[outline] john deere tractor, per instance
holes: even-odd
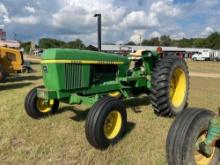
[[[220,117],[212,112],[204,109],[190,108],[191,109],[184,110],[181,114],[177,116],[170,129],[168,134],[166,147],[168,164],[171,165],[216,165],[220,163]]]
[[[146,50],[138,51],[127,56],[92,51],[63,49],[49,49],[44,52],[41,61],[41,65],[43,76],[44,85],[33,89],[27,94],[25,101],[25,107],[27,114],[31,117],[36,119],[53,114],[58,111],[59,102],[71,104],[82,104],[91,105],[86,121],[85,131],[87,139],[92,146],[99,149],[103,149],[116,142],[125,134],[127,119],[126,108],[124,100],[130,99],[139,94],[149,94],[154,111],[157,115],[164,116],[173,116],[179,113],[186,107],[187,103],[189,83],[188,69],[184,60],[174,55],[162,57],[160,52],[156,52]]]

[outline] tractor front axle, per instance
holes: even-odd
[[[217,116],[215,116],[210,120],[208,129],[208,133],[206,139],[201,143],[200,143],[199,147],[199,151],[206,156],[209,157],[213,154],[213,148],[215,147],[216,143],[216,141],[220,139],[220,117],[216,115]]]

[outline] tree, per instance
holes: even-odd
[[[184,38],[180,40],[179,41],[178,46],[181,47],[193,47],[193,39],[188,39]]]
[[[207,42],[206,41],[206,46],[209,48],[216,49],[220,49],[220,34],[217,32],[212,33],[211,36],[210,34],[206,40]]]
[[[77,40],[71,41],[66,43],[66,42],[54,39],[47,38],[43,38],[39,40],[39,47],[42,48],[46,49],[49,48],[71,48],[84,49],[85,47],[85,46],[81,40],[79,39],[75,39]]]
[[[158,37],[154,37],[156,38],[151,38],[149,41],[149,46],[160,46],[160,42]]]
[[[127,42],[129,43],[125,43],[125,45],[136,45],[135,42],[131,41]]]
[[[154,37],[156,38],[152,38],[149,40],[143,40],[141,44],[144,46],[160,46],[160,42],[158,37]]]
[[[205,44],[205,39],[199,38],[195,38],[197,39],[194,39],[193,43],[193,47],[200,48],[201,48],[205,47],[206,43]]]
[[[80,39],[76,39],[75,42],[76,49],[77,48],[85,48],[85,46],[81,40]]]
[[[174,40],[170,39],[172,40],[171,46],[173,46],[178,47],[179,45],[179,40]]]
[[[73,48],[84,49],[85,47],[85,46],[81,40],[79,39],[74,40],[76,41],[71,41],[66,44],[65,47],[68,48]]]
[[[26,53],[30,53],[29,52],[31,46],[31,42],[30,41],[28,42],[21,42],[21,43],[20,47],[23,48],[24,48],[24,52]]]
[[[146,46],[150,45],[149,44],[149,40],[146,40],[146,39],[142,41],[141,45]]]
[[[39,47],[42,48],[46,49],[49,48],[57,48],[64,47],[66,43],[63,41],[58,40],[49,38],[43,38],[39,40]]]
[[[158,38],[153,38],[149,40],[145,39],[142,43],[143,46],[169,46],[186,47],[190,47],[203,48],[220,49],[220,33],[216,32],[215,32],[211,34],[206,38],[194,38],[186,39],[188,38],[183,38],[179,40],[174,40],[172,39],[168,36],[164,35],[160,37],[160,41]]]
[[[168,36],[164,35],[160,37],[160,46],[172,46],[172,39]]]

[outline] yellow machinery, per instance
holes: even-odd
[[[5,81],[6,77],[11,73],[18,73],[22,71],[22,66],[24,61],[23,59],[23,55],[21,51],[17,49],[13,48],[4,47],[0,47],[0,82]]]

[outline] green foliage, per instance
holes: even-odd
[[[213,33],[209,36],[208,36],[206,44],[207,47],[215,49],[219,49],[220,47],[220,34],[218,32],[214,32],[216,33]]]
[[[171,46],[175,46],[178,47],[179,45],[179,40],[174,40],[170,39],[172,40]]]
[[[142,43],[143,46],[160,46],[160,41],[158,37],[154,37],[156,38],[152,38],[149,40],[143,40]]]
[[[39,40],[39,47],[42,48],[46,49],[49,48],[57,48],[64,47],[65,43],[65,42],[59,40],[47,38],[43,38]]]
[[[160,37],[160,46],[172,46],[172,39],[168,36],[164,35]]]
[[[64,47],[69,48],[75,48],[84,49],[85,47],[85,46],[81,40],[79,39],[74,40],[76,41],[71,41],[67,43],[66,43]]]
[[[202,48],[207,46],[205,46],[206,44],[206,40],[202,38],[197,38],[193,40],[193,46],[195,47]]]
[[[171,39],[170,36],[164,35],[159,38],[158,37],[152,38],[148,40],[146,39],[142,41],[141,45],[146,46],[168,46],[187,47],[203,48],[220,49],[220,33],[216,32],[214,32],[206,38],[193,38],[189,39],[185,38],[178,40]],[[79,39],[73,40],[75,41],[66,42],[55,39],[47,38],[43,38],[39,40],[39,48],[47,49],[48,48],[70,48],[81,49],[85,49],[85,46],[83,42]],[[21,47],[23,47],[25,52],[28,53],[30,49],[30,42],[23,42],[25,43],[21,43]],[[134,42],[130,41],[129,42],[124,45],[136,45]],[[115,43],[105,43],[113,45]]]
[[[24,48],[24,52],[26,53],[30,53],[29,52],[31,46],[31,42],[21,42],[21,43],[20,47],[23,48]]]
[[[71,41],[66,43],[66,42],[54,39],[47,38],[43,38],[39,40],[39,47],[44,49],[51,48],[73,48],[84,49],[85,47],[85,46],[81,40],[79,39],[74,40],[76,41]]]
[[[65,48],[80,49],[84,49],[86,48],[82,41],[79,39],[73,40],[75,41],[65,42],[60,40],[48,38],[41,38],[39,41],[39,45],[36,45],[36,48],[48,49],[49,48]],[[30,40],[29,42],[20,42],[21,44],[20,48],[24,48],[24,52],[27,53],[29,53],[31,45],[31,44]]]
[[[131,41],[129,41],[129,42],[124,45],[136,45],[135,42]]]
[[[178,41],[178,46],[181,47],[194,47],[193,44],[193,39],[188,39],[184,38]]]
[[[186,47],[203,48],[220,49],[220,33],[216,32],[215,32],[211,34],[206,38],[191,38],[189,39],[185,38],[178,40],[174,40],[172,39],[168,36],[164,35],[159,38],[151,38],[150,40],[144,39],[142,43],[143,46],[169,46]]]

